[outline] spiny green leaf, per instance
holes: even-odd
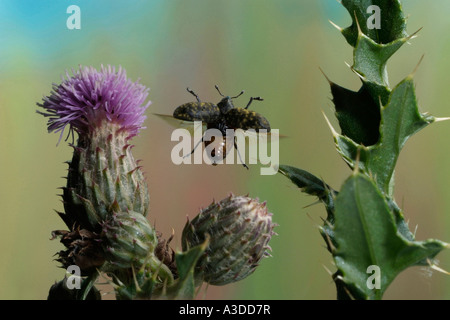
[[[305,193],[316,196],[324,203],[327,211],[327,218],[324,222],[324,226],[320,227],[320,232],[326,243],[329,251],[332,252],[334,246],[335,246],[333,226],[334,220],[334,199],[337,194],[337,192],[318,178],[310,173],[304,170],[290,166],[284,165],[280,165],[279,172],[288,178]]]
[[[438,240],[416,241],[409,241],[398,232],[394,216],[390,210],[388,204],[373,182],[365,175],[356,173],[345,182],[335,202],[335,223],[334,232],[337,248],[333,254],[340,276],[338,281],[342,281],[353,298],[380,299],[392,280],[403,270],[411,266],[420,264],[427,259],[431,259],[448,245]],[[371,273],[367,273],[367,268],[372,265],[379,266],[381,274],[381,289],[370,289],[366,284]]]
[[[374,83],[379,86],[389,88],[388,77],[387,75],[386,64],[388,60],[409,38],[400,38],[386,44],[379,44],[374,41],[362,33],[359,34],[354,51],[354,63],[352,69],[360,75],[365,80]],[[378,96],[375,97],[379,100]]]
[[[329,192],[335,193],[335,191],[320,179],[308,172],[304,170],[290,166],[286,165],[279,165],[279,172],[287,177],[307,194],[316,196],[319,198],[326,198]]]
[[[326,208],[328,214],[327,218],[327,222],[332,224],[334,220],[333,214],[334,208],[334,198],[337,194],[337,192],[320,179],[308,172],[304,170],[294,167],[286,165],[279,165],[279,172],[288,178],[296,185],[300,188],[302,192],[312,195],[317,196],[324,204]]]
[[[368,146],[375,144],[379,139],[380,113],[380,109],[379,102],[374,100],[364,84],[358,92],[355,92],[342,87],[330,81],[329,83],[333,97],[333,101],[335,108],[338,121],[341,129],[341,133],[356,142]]]
[[[357,165],[363,170],[374,178],[379,188],[387,194],[391,195],[390,185],[397,159],[401,150],[408,138],[429,124],[435,121],[434,117],[424,115],[419,112],[415,94],[414,85],[411,77],[406,77],[392,92],[388,104],[382,110],[380,132],[381,134],[379,142],[375,145],[368,147],[361,146],[350,139],[339,135],[335,136],[336,145],[339,152],[347,163],[354,169],[358,155],[360,160]]]
[[[400,1],[396,0],[360,0],[356,1],[352,0],[342,0],[342,4],[348,11],[352,19],[352,25],[349,27],[342,30],[342,33],[350,45],[355,46],[358,38],[358,30],[357,23],[355,20],[355,16],[363,33],[376,42],[386,44],[400,38],[406,37],[406,21],[401,6]],[[380,9],[381,29],[369,29],[367,26],[367,20],[372,16],[372,12],[367,12],[370,5],[377,5]]]
[[[166,298],[171,299],[193,299],[195,296],[195,282],[194,273],[195,267],[199,258],[201,257],[208,246],[209,241],[208,239],[202,244],[194,247],[184,252],[180,252],[176,253],[175,257],[179,278],[170,286],[164,289]],[[163,296],[159,296],[160,298]]]

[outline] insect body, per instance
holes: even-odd
[[[192,102],[186,103],[176,108],[172,117],[186,121],[201,121],[207,124],[207,129],[218,129],[222,134],[222,139],[215,140],[213,136],[211,141],[204,141],[204,136],[200,142],[204,142],[206,147],[211,144],[213,152],[211,153],[212,157],[221,156],[221,160],[225,158],[229,150],[234,146],[240,156],[235,140],[229,141],[225,139],[227,129],[239,129],[246,130],[253,129],[257,132],[263,129],[270,133],[270,125],[267,119],[261,115],[248,109],[253,100],[263,101],[262,97],[252,97],[245,108],[234,107],[232,100],[242,95],[244,91],[233,97],[228,96],[224,96],[216,84],[215,88],[223,98],[217,105],[209,102],[202,102],[195,92],[188,88],[186,90],[196,98],[197,102]],[[240,160],[247,169],[249,167]],[[191,154],[193,153],[198,144],[197,144]],[[213,165],[217,165],[214,161]]]

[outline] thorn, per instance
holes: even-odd
[[[383,110],[384,109],[382,104],[381,97],[381,96],[378,97],[380,109]]]
[[[434,121],[437,122],[445,121],[450,120],[450,117],[445,117],[443,118],[434,118]]]
[[[408,78],[412,79],[413,78],[415,74],[418,69],[419,65],[420,65],[424,57],[424,55],[422,55],[420,59],[412,73],[406,78]]]
[[[356,11],[354,11],[355,21],[357,26],[358,32],[358,34],[362,34],[361,28],[360,27],[359,22],[356,15]]]
[[[341,32],[343,31],[343,29],[330,20],[328,20],[330,24]]]
[[[427,259],[427,261],[430,265],[430,268],[437,271],[445,274],[450,275],[450,272],[447,271],[441,268],[434,264],[433,265],[429,259]]]
[[[325,265],[322,265],[323,267],[330,276],[334,275],[333,274]]]
[[[329,239],[329,235],[325,232],[324,233],[327,239],[327,243],[331,251],[331,252],[335,252],[336,248],[333,244],[330,238]]]
[[[405,42],[406,42],[417,37],[417,34],[424,28],[422,27],[420,28],[415,32],[407,37],[406,36]]]
[[[135,172],[140,169],[142,169],[142,167],[140,166],[138,166],[136,167],[130,171],[126,173],[129,175],[131,175]]]
[[[352,72],[354,72],[361,80],[365,81],[366,79],[366,77],[361,74],[356,70],[352,67],[349,66]]]
[[[319,69],[328,82],[329,84],[330,85],[334,84],[328,77],[320,67],[319,68]]]
[[[334,137],[337,138],[339,135],[335,130],[328,119],[323,110],[322,109],[322,113],[325,118],[326,121]]]
[[[353,174],[357,174],[359,172],[359,168],[360,154],[360,150],[358,147],[357,152],[355,162],[353,173]]]
[[[346,286],[343,286],[344,289],[348,295],[351,299],[352,300],[356,300],[347,288]],[[343,282],[344,282],[341,276],[336,277]]]
[[[310,204],[303,207],[302,209],[305,209],[317,204],[321,203],[321,201],[319,200],[316,201]]]
[[[326,225],[327,223],[327,225],[330,229],[334,229],[334,226],[327,220],[322,218],[323,221]]]
[[[306,212],[306,216],[317,226],[315,227],[320,227],[314,220],[311,216],[309,212]]]

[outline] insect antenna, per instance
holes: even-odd
[[[244,90],[242,90],[237,96],[233,97],[230,98],[233,99],[237,98],[243,94],[244,94]]]
[[[215,85],[215,87],[219,94],[223,97],[225,97],[221,92],[218,86],[219,85]],[[245,91],[243,90],[236,96],[230,98],[233,99],[237,98],[243,94],[244,94]]]
[[[190,94],[191,94],[196,98],[198,102],[201,102],[200,98],[198,96],[193,90],[188,87],[187,90]]]
[[[221,93],[221,92],[218,86],[219,85],[215,85],[215,87],[219,94],[223,97],[225,96]]]

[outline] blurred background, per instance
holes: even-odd
[[[263,96],[264,102],[255,102],[251,107],[268,118],[272,126],[288,137],[280,141],[280,163],[301,167],[320,177],[337,190],[351,172],[335,151],[332,136],[322,114],[322,109],[336,126],[329,87],[319,68],[333,81],[347,88],[359,90],[359,80],[344,63],[352,64],[352,49],[328,20],[346,28],[351,21],[347,11],[335,0],[306,1],[292,0],[188,0],[114,1],[1,0],[0,9],[0,299],[45,299],[50,286],[65,275],[52,256],[63,247],[57,240],[50,241],[50,231],[66,227],[53,209],[62,210],[58,187],[64,186],[67,166],[64,162],[71,159],[71,150],[64,141],[57,146],[59,135],[46,133],[46,119],[35,113],[36,106],[67,69],[89,64],[99,69],[101,64],[122,65],[130,77],[151,88],[149,99],[153,102],[147,112],[146,129],[133,140],[135,157],[142,160],[151,195],[150,222],[167,237],[175,230],[174,248],[180,248],[180,236],[187,216],[192,218],[214,199],[220,200],[231,192],[265,199],[276,223],[278,235],[271,242],[273,258],[265,259],[253,275],[238,283],[222,287],[210,287],[199,295],[198,299],[335,299],[335,286],[324,267],[334,270],[331,258],[317,228],[326,212],[321,205],[310,206],[316,199],[303,194],[282,175],[261,176],[258,165],[251,165],[249,172],[241,166],[173,165],[170,159],[172,127],[151,113],[171,114],[176,106],[194,99],[185,90],[189,85],[205,101],[218,102],[220,98],[213,86],[217,83],[225,94],[233,95],[245,89],[246,94],[235,102],[243,107],[251,96]],[[412,230],[417,226],[416,239],[437,238],[450,243],[450,123],[442,122],[428,127],[409,141],[401,154],[396,171],[396,200],[403,207]],[[408,16],[408,34],[424,27],[418,37],[400,49],[388,65],[391,87],[395,85],[414,69],[421,56],[426,55],[415,76],[417,94],[421,109],[439,117],[450,116],[448,83],[450,79],[449,1],[429,2],[409,0],[402,5]],[[450,276],[412,267],[401,274],[387,290],[386,299],[450,299]],[[81,30],[68,30],[66,9],[71,3],[81,7]],[[450,271],[450,252],[444,251],[438,257],[442,268]]]

